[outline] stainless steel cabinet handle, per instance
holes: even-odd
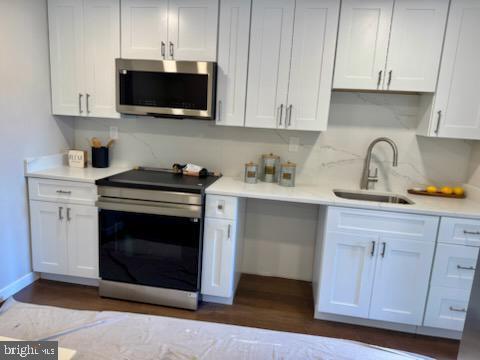
[[[382,242],[382,247],[383,245],[381,256],[384,257],[385,257],[386,247],[386,242]]]
[[[288,116],[288,126],[291,126],[291,121],[292,113],[293,105],[289,105],[289,106],[287,110],[288,114],[287,112]]]
[[[78,103],[79,109],[79,113],[81,114],[83,113],[82,104],[82,100],[83,94],[79,94]]]
[[[391,84],[392,79],[392,75],[393,71],[391,69],[389,72],[388,84],[386,85],[390,86]]]
[[[59,194],[64,194],[69,195],[73,192],[70,191],[59,190],[55,191]]]
[[[58,216],[59,220],[63,220],[64,219],[63,216],[63,207],[59,207],[58,210]]]
[[[384,70],[380,70],[378,74],[377,88],[378,87],[380,87],[382,79],[383,71]]]
[[[469,266],[469,267],[458,265],[457,264],[457,269],[464,270],[470,270],[474,271],[477,269],[473,266]]]
[[[228,239],[230,239],[231,235],[231,224],[229,224],[228,227]]]
[[[282,125],[283,109],[284,105],[282,103],[279,109],[279,123],[280,127]]]
[[[449,309],[450,311],[459,312],[466,312],[468,311],[464,308],[456,308],[452,306],[450,306]]]
[[[90,110],[89,105],[90,94],[87,93],[86,96],[86,108],[87,114],[90,114]]]
[[[165,59],[166,51],[166,45],[164,41],[162,41],[161,44],[161,55],[163,58],[164,59]]]
[[[376,242],[374,241],[372,241],[372,246],[370,255],[373,257],[375,253]]]
[[[473,232],[475,231],[470,231],[464,230],[463,233],[467,235],[480,235],[480,232],[477,231]]]
[[[222,102],[220,99],[218,102],[218,119],[217,119],[220,123],[222,120]]]
[[[71,216],[70,215],[71,209],[69,208],[67,208],[67,221],[71,221]]]
[[[170,55],[173,60],[174,57],[174,46],[173,42],[170,41],[169,44]]]
[[[440,109],[437,113],[437,122],[436,127],[434,132],[437,136],[438,135],[441,121],[442,113],[442,112]]]

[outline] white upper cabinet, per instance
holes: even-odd
[[[85,110],[88,116],[105,117],[109,117],[114,118],[119,116],[116,110],[115,67],[115,58],[119,57],[120,53],[120,30],[118,1],[114,0],[85,0],[85,8],[84,13],[85,25]]]
[[[475,0],[457,0],[452,2],[450,10],[437,91],[432,106],[425,114],[423,121],[425,125],[420,134],[430,136],[470,139],[480,139],[480,68],[477,63],[480,56],[479,40],[480,36],[480,2]]]
[[[168,0],[121,0],[121,50],[123,58],[141,59],[162,60],[166,59],[166,48],[168,25]]]
[[[120,5],[118,0],[48,0],[51,70],[52,106],[53,115],[61,115],[117,118],[121,116],[115,111],[115,58],[120,57]]]
[[[393,91],[428,92],[435,91],[448,11],[449,0],[344,0],[342,4],[338,41],[334,87],[338,89],[378,90]]]
[[[334,88],[343,89],[354,89],[375,90],[382,89],[386,62],[393,6],[394,0],[344,0],[342,3],[339,28],[334,81]]]
[[[251,4],[251,0],[222,0],[220,6],[219,32],[218,55],[217,94],[217,109],[216,124],[226,126],[243,126],[245,122],[245,112],[248,60],[250,28]]]
[[[279,1],[267,0],[257,0],[253,2],[251,32],[246,117],[246,127],[277,128],[320,131],[326,129],[329,107],[339,10],[339,0],[283,0]]]
[[[395,2],[385,78],[384,90],[400,91],[434,92],[436,88],[439,67],[449,3],[449,0],[396,0]]]
[[[246,127],[276,128],[284,126],[288,88],[295,5],[295,0],[257,0],[253,2],[252,17],[247,99],[246,122]]]
[[[327,127],[330,104],[338,21],[339,11],[339,0],[297,0],[296,5],[289,88],[288,96],[287,115],[285,126],[289,129],[302,130],[325,131]]]
[[[217,37],[218,17],[219,7],[218,0],[169,0],[169,6],[168,29],[168,54],[171,59],[197,61],[197,60],[208,61],[216,61],[217,57]]]
[[[122,58],[162,60],[211,61],[216,61],[218,15],[219,7],[218,0],[122,0],[122,21],[121,25],[122,41]]]
[[[82,114],[82,108],[84,79],[83,74],[84,66],[83,62],[84,56],[83,39],[84,35],[83,28],[83,2],[75,0],[48,0],[48,7],[49,31],[51,75],[52,107],[52,114],[77,116]]]

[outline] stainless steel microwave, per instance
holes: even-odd
[[[140,60],[125,59],[116,59],[116,67],[117,111],[121,113],[162,117],[208,119],[214,119],[216,98],[216,63],[210,62]]]

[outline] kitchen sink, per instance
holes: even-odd
[[[367,201],[387,203],[410,205],[415,203],[405,196],[394,194],[384,194],[378,193],[360,192],[340,190],[333,190],[334,194],[338,197],[346,199],[355,200]]]

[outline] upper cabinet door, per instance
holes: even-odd
[[[170,0],[168,14],[168,34],[167,59],[194,61],[216,61],[217,45],[217,32],[219,7],[218,0]]]
[[[121,0],[121,55],[123,58],[161,60],[167,59],[168,0]]]
[[[243,126],[245,119],[246,87],[247,82],[248,58],[250,27],[251,0],[222,0],[220,8],[219,31],[217,89],[217,109],[216,124],[226,126]]]
[[[85,68],[86,72],[85,101],[85,109],[87,116],[115,118],[119,118],[120,114],[116,112],[115,67],[115,58],[120,57],[120,6],[118,0],[85,0]]]
[[[67,206],[65,218],[68,224],[67,228],[68,230],[67,236],[68,242],[68,275],[90,278],[98,278],[98,261],[99,257],[98,252],[99,245],[98,234],[98,208],[91,206],[73,205]]]
[[[272,128],[284,128],[286,110],[293,30],[295,0],[256,0],[253,4],[252,14],[248,83],[246,119],[246,127]]]
[[[334,81],[334,88],[343,89],[377,90],[382,88],[384,78],[393,6],[393,0],[343,0],[341,10]]]
[[[435,245],[435,233],[431,233],[430,241],[421,241],[399,238],[380,238],[374,285],[369,318],[371,319],[415,325],[422,325],[428,289]]]
[[[83,2],[75,0],[48,0],[50,49],[51,77],[52,99],[52,113],[58,115],[69,115],[74,116],[83,115],[85,111],[83,88],[84,53],[83,48],[84,41],[83,36]]]
[[[434,92],[436,86],[448,12],[449,0],[395,0],[389,50],[385,78],[385,90],[401,91]]]
[[[480,68],[479,64],[480,52],[479,40],[480,36],[480,2],[476,0],[457,0],[452,2],[449,16],[442,60],[433,116],[430,126],[430,136],[472,139],[480,139]]]
[[[333,73],[340,1],[338,0],[296,0],[294,32],[288,98],[287,116],[285,124],[288,129],[321,131],[326,130],[328,121]]]

